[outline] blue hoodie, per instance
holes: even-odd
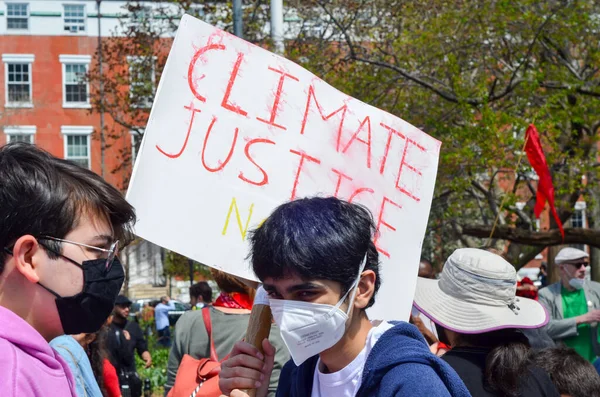
[[[396,396],[427,397],[470,397],[468,390],[456,373],[449,365],[431,353],[427,344],[416,327],[405,322],[392,322],[395,326],[383,334],[374,346],[367,359],[364,367],[361,386],[355,397],[371,397],[378,396],[383,397]],[[277,391],[277,397],[309,397],[312,391],[313,379],[318,357],[314,356],[298,367],[290,360],[282,370]]]

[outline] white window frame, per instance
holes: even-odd
[[[130,101],[132,97],[131,91],[132,93],[131,87],[136,85],[132,78],[132,73],[131,68],[132,64],[138,62],[143,61],[145,57],[139,56],[127,56],[127,60],[129,77],[129,83]],[[154,95],[156,92],[156,65],[157,57],[152,55],[152,75],[151,73],[152,89]],[[137,103],[131,102],[131,107],[134,108],[144,109],[148,109],[152,107],[152,103]]]
[[[27,126],[23,125],[21,126],[8,126],[4,127],[4,133],[6,137],[6,144],[10,143],[13,139],[10,137],[18,136],[22,136],[26,135],[31,137],[31,144],[35,144],[35,135],[37,131],[36,126]]]
[[[2,58],[5,68],[5,108],[33,108],[33,63],[35,59],[35,55],[31,54],[3,54]],[[29,64],[29,90],[30,102],[9,102],[9,91],[8,87],[9,85],[8,78],[9,74],[8,69],[9,64]]]
[[[87,29],[87,20],[86,5],[81,3],[63,3],[62,16],[63,27],[63,32],[67,32],[73,35],[86,35]],[[79,30],[75,31],[65,29],[66,25],[66,19],[65,6],[74,6],[83,7],[83,30]]]
[[[581,228],[583,229],[587,229],[588,227],[586,212],[587,205],[585,201],[580,201],[576,202],[574,207],[574,211],[580,211],[582,219],[582,224]],[[574,244],[570,245],[582,250],[587,251],[587,245],[581,244]],[[570,218],[569,221],[571,225],[571,227],[573,227],[572,222],[572,218]]]
[[[30,5],[28,1],[5,1],[6,5],[5,15],[6,17],[6,32],[10,34],[11,33],[17,33],[28,32],[30,29],[31,24]],[[9,29],[8,26],[8,17],[9,19],[8,10],[8,5],[9,3],[16,4],[24,4],[26,5],[27,13],[27,29]]]
[[[88,155],[87,157],[89,169],[92,169],[91,137],[94,130],[94,126],[61,126],[61,134],[63,135],[64,147],[64,154],[63,158],[69,160],[73,159],[68,157],[68,136],[87,136],[87,151]]]
[[[63,108],[86,108],[88,109],[92,107],[90,101],[90,89],[89,82],[86,82],[87,97],[85,102],[66,102],[66,64],[72,64],[85,65],[86,69],[86,73],[89,72],[89,66],[91,63],[92,57],[89,55],[59,55],[59,60],[62,65],[62,81],[63,103]]]
[[[576,212],[580,212],[581,213],[582,221],[582,226],[579,228],[584,228],[584,229],[588,227],[587,222],[586,214],[586,210],[587,206],[585,201],[580,201],[575,203],[573,216]],[[571,216],[570,221],[572,221],[572,217]],[[573,227],[572,224],[571,222],[571,226]]]

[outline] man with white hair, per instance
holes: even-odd
[[[554,261],[560,272],[560,281],[540,290],[539,295],[539,301],[544,305],[551,317],[547,330],[548,334],[556,341],[573,348],[586,359],[592,362],[600,355],[600,344],[598,332],[598,323],[600,319],[600,283],[585,280],[586,268],[589,264],[589,255],[581,250],[569,247],[562,249],[557,255]]]

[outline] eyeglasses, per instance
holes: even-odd
[[[583,267],[586,267],[590,264],[586,262],[580,262],[578,263],[569,263],[567,264],[576,268],[576,269],[580,269],[583,265]]]
[[[71,244],[103,252],[107,253],[106,259],[106,263],[105,267],[107,274],[111,269],[115,259],[118,254],[119,250],[119,240],[114,241],[108,249],[106,249],[88,245],[81,243],[49,236],[42,236],[38,239],[43,240],[49,240],[54,241]]]

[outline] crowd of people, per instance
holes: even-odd
[[[256,396],[318,397],[323,396],[556,396],[589,397],[600,396],[599,356],[600,284],[585,279],[589,256],[584,250],[566,247],[554,259],[561,280],[537,291],[518,278],[514,267],[500,254],[487,249],[461,248],[450,254],[438,275],[430,262],[422,259],[410,318],[385,321],[367,316],[382,282],[394,283],[380,277],[380,258],[374,243],[376,227],[368,209],[336,198],[303,198],[280,205],[249,237],[249,261],[261,285],[218,271],[211,271],[220,291],[215,300],[207,283],[197,283],[189,289],[193,309],[182,315],[172,334],[168,314],[174,303],[166,296],[153,308],[146,306],[140,317],[154,320],[160,346],[169,350],[165,396],[190,396],[189,390],[233,397],[246,397],[249,389],[256,389]],[[145,330],[129,318],[132,301],[119,293],[125,276],[117,251],[130,240],[136,212],[117,190],[92,172],[28,144],[14,143],[0,147],[0,382],[0,396],[140,397],[143,389],[136,362],[136,353],[147,368],[153,365]],[[262,351],[244,340],[256,294],[268,300],[274,320],[269,338],[262,341]],[[202,365],[211,369],[203,376]]]

